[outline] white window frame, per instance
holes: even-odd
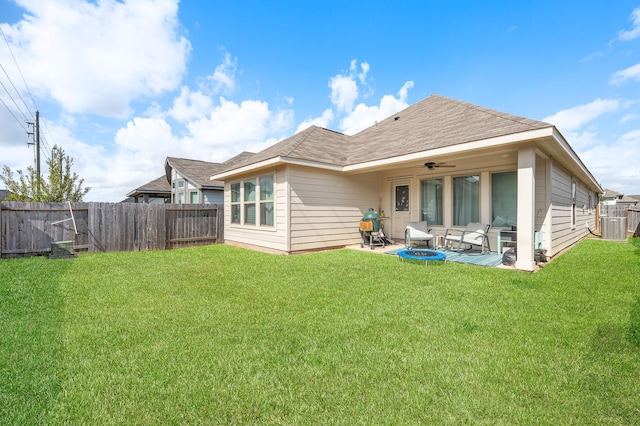
[[[199,201],[199,197],[200,199],[198,191],[189,191],[189,202],[192,204],[198,204],[200,200]],[[195,201],[194,201],[193,197],[195,194]]]
[[[275,225],[276,219],[275,215],[276,207],[276,199],[275,195],[276,189],[276,185],[275,174],[272,173],[230,182],[229,191],[229,197],[231,209],[230,220],[230,225],[234,227],[251,228],[259,228],[267,230],[275,230]],[[261,200],[261,187],[260,189],[261,180],[270,177],[273,183],[272,198]],[[262,216],[262,207],[268,203],[272,203],[274,213],[273,220],[274,224],[264,224]],[[245,183],[252,182],[255,186],[255,196],[253,200],[245,200]],[[255,211],[255,223],[246,223],[246,208],[253,204]],[[239,199],[234,202],[232,196],[234,184],[239,186]],[[234,207],[239,210],[239,221],[234,221],[233,213]]]
[[[577,185],[576,181],[572,179],[571,184],[571,228],[573,231],[576,227],[577,217],[576,207],[577,197]]]
[[[242,224],[242,181],[232,182],[230,185],[230,194],[229,196],[231,208],[230,215],[230,223],[233,225],[238,225]],[[237,195],[238,199],[234,201],[233,197],[234,191],[233,186],[237,186]],[[234,208],[237,208],[237,219],[238,220],[234,221],[234,213],[233,215]]]

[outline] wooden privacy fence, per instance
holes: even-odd
[[[634,237],[640,238],[640,207],[633,207],[628,209],[628,216],[627,220],[628,232],[632,232]]]
[[[223,240],[223,209],[221,205],[213,204],[153,204],[131,203],[42,203],[0,202],[0,258],[28,256],[49,253],[52,242],[73,241],[74,250],[93,252],[150,250],[167,249],[189,246],[215,243]]]

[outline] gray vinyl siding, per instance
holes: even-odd
[[[568,248],[578,242],[588,234],[587,225],[590,229],[594,229],[595,223],[595,216],[594,212],[588,205],[589,192],[586,188],[585,184],[574,178],[576,185],[576,220],[575,227],[572,227],[571,219],[572,199],[571,189],[572,183],[572,176],[564,169],[555,163],[552,163],[551,183],[552,241],[552,254],[556,254]],[[587,204],[587,209],[582,207]]]
[[[535,207],[536,211],[535,218],[535,229],[540,230],[543,226],[547,211],[548,211],[547,198],[547,185],[548,183],[546,169],[546,161],[540,157],[536,157],[535,195]]]
[[[380,175],[376,173],[352,176],[309,168],[291,166],[289,175],[291,196],[290,227],[291,252],[355,244],[360,241],[359,222],[369,207],[377,207],[379,202],[380,184]]]

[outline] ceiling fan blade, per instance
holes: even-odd
[[[423,164],[426,167],[430,170],[434,170],[435,168],[442,167],[457,167],[454,165],[447,165],[446,163],[442,162],[427,162]]]

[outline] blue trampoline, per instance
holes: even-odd
[[[428,260],[444,260],[446,263],[446,254],[438,251],[423,249],[405,249],[398,252],[399,258],[402,258],[416,260],[421,260],[425,261],[425,267],[428,267]]]

